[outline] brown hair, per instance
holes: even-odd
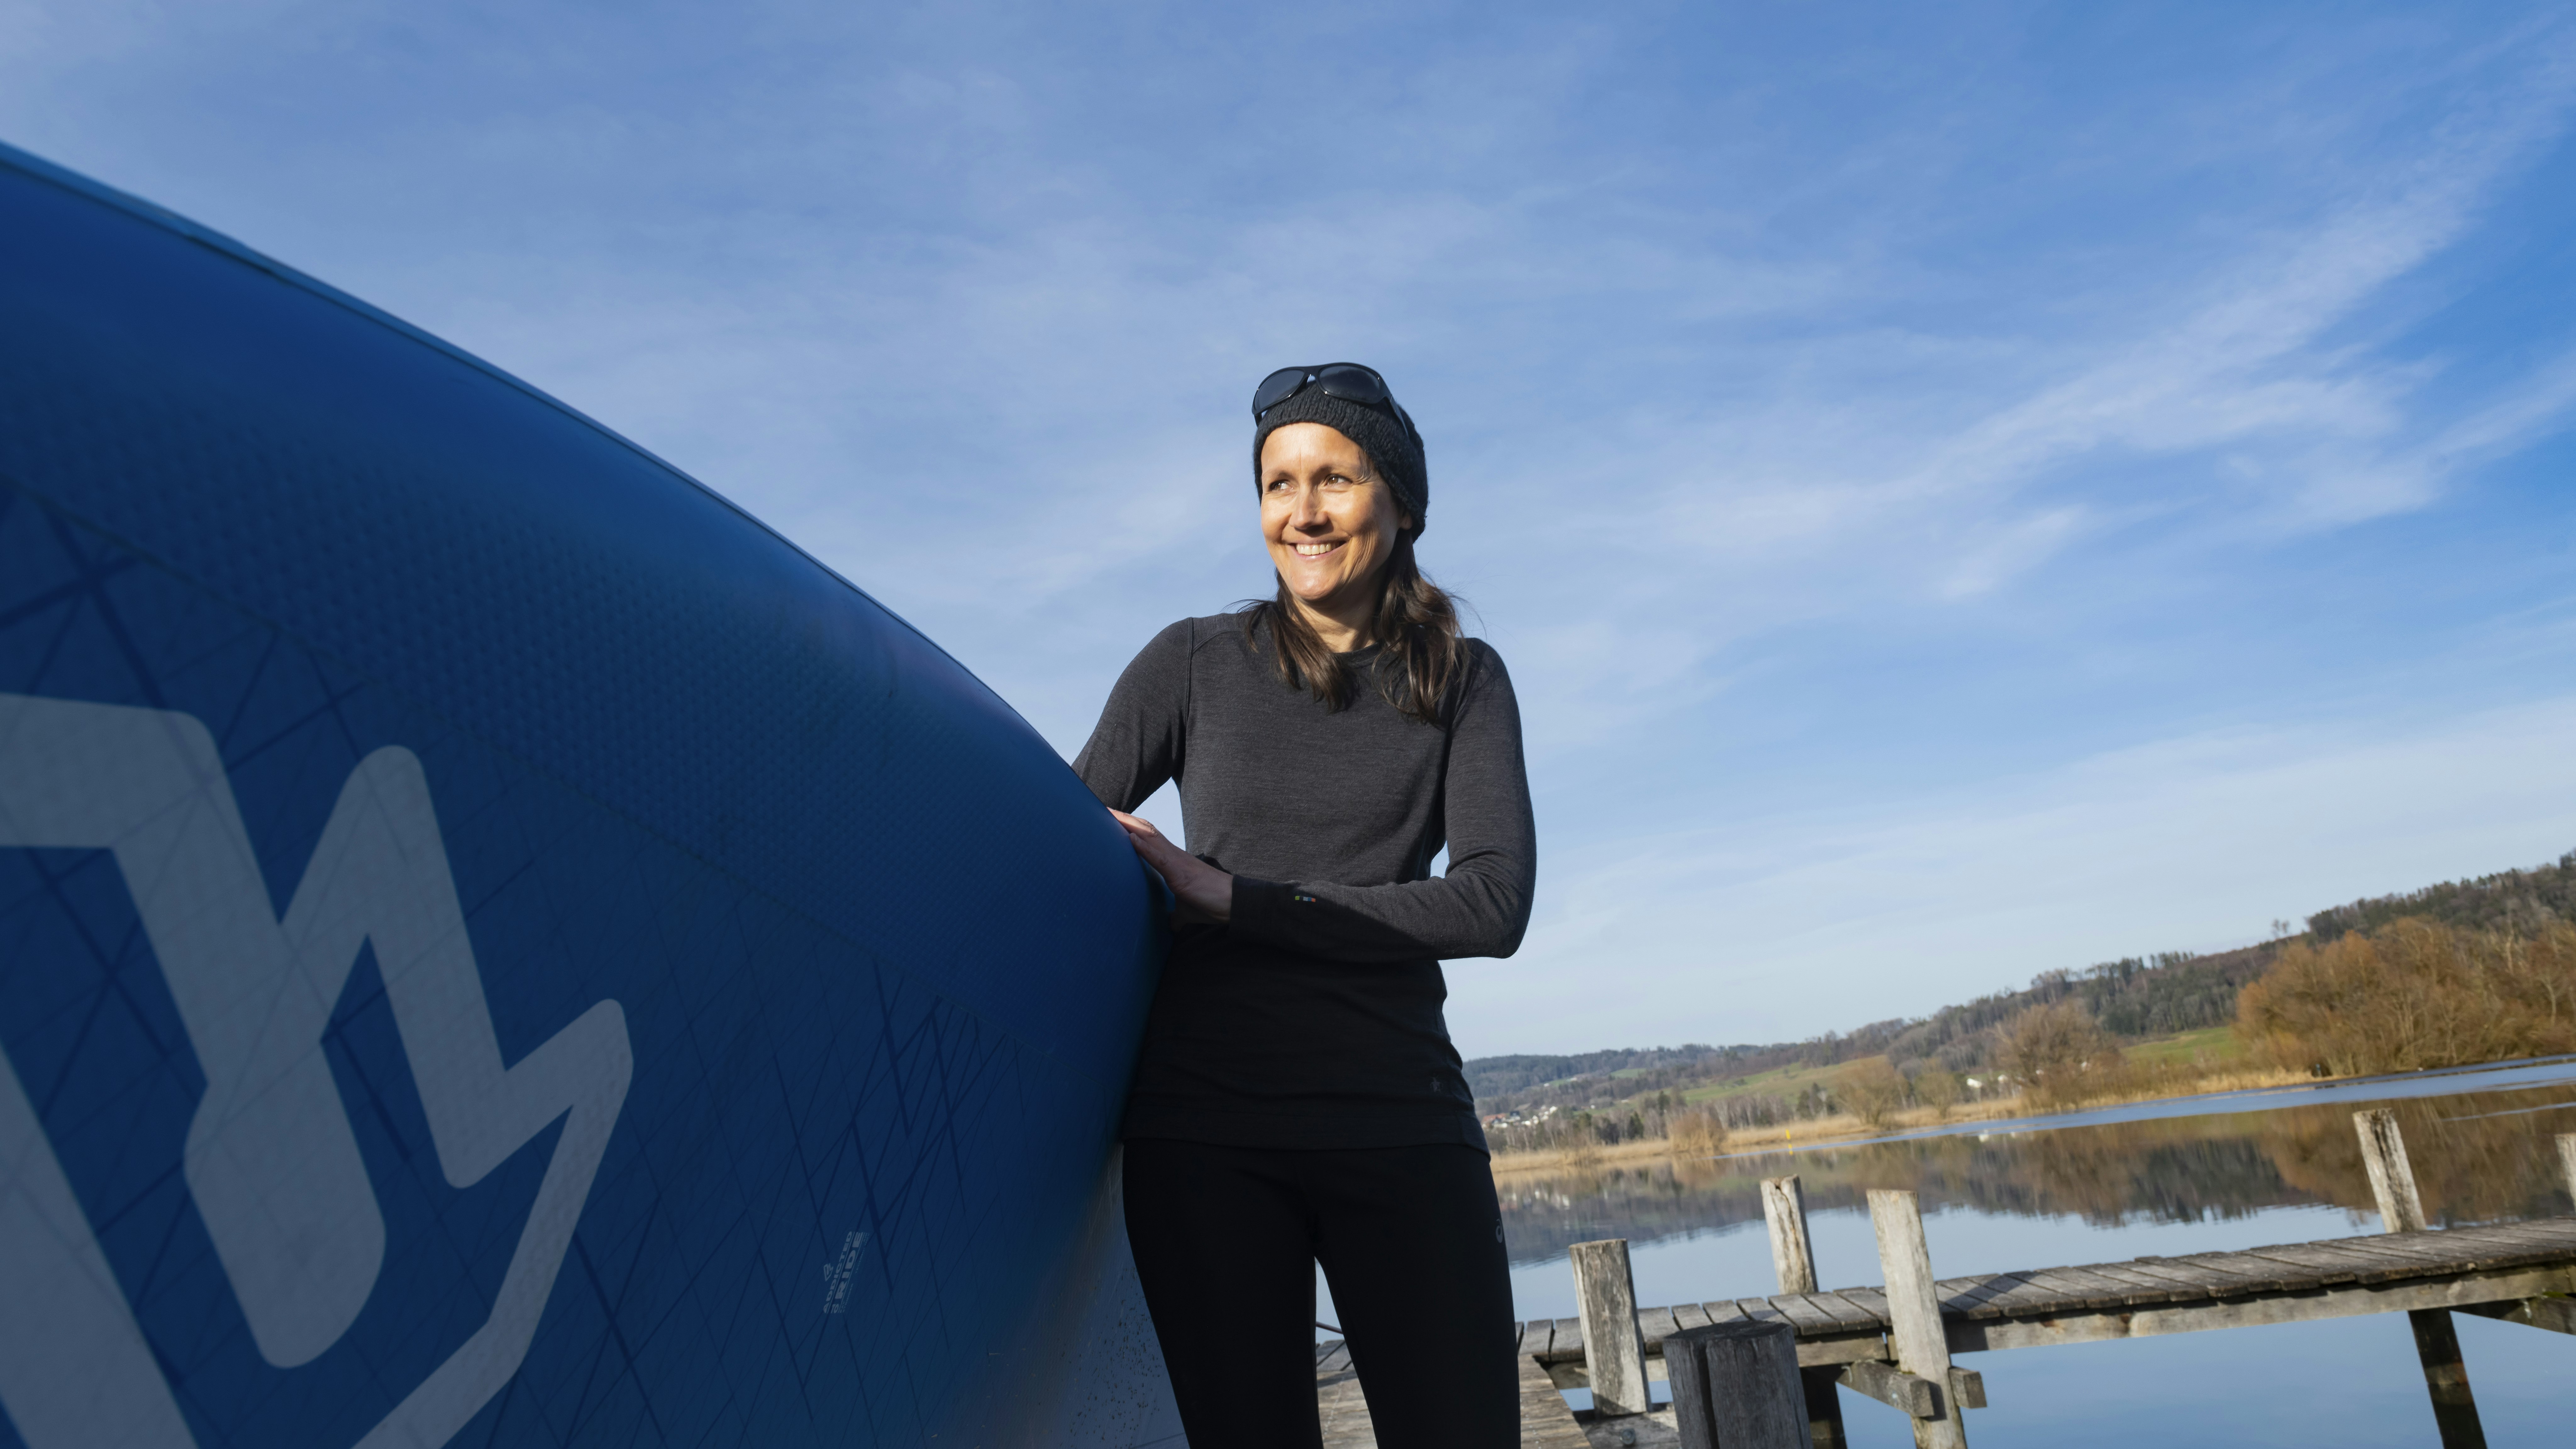
[[[1374,640],[1399,669],[1374,671],[1382,694],[1397,709],[1427,723],[1437,723],[1444,694],[1463,672],[1467,653],[1452,598],[1418,570],[1411,530],[1399,541],[1381,576],[1379,599],[1371,631]],[[1303,687],[1335,712],[1352,703],[1353,684],[1348,671],[1307,621],[1282,578],[1274,599],[1246,601],[1239,610],[1246,639],[1258,643],[1258,631],[1267,626],[1274,665],[1283,684]]]

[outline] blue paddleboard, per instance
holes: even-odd
[[[527,385],[233,242],[20,153],[0,148],[0,1408],[0,1444],[34,1449],[1141,1443],[1171,1429],[1104,1170],[1161,943],[1147,884],[1120,832],[1041,737],[917,631],[710,491]]]

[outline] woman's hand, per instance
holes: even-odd
[[[1115,809],[1109,811],[1126,831],[1133,847],[1142,860],[1161,876],[1177,900],[1172,922],[1175,926],[1207,922],[1224,923],[1230,916],[1233,876],[1175,847],[1151,822]]]

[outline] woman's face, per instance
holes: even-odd
[[[1379,479],[1363,448],[1338,431],[1314,422],[1282,425],[1265,439],[1261,457],[1261,515],[1263,536],[1279,574],[1296,597],[1325,614],[1337,614],[1374,606],[1376,580],[1412,520],[1402,512],[1389,486]]]

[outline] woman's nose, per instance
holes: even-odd
[[[1327,526],[1330,520],[1319,489],[1310,487],[1299,490],[1292,512],[1292,524],[1302,528],[1314,528]]]

